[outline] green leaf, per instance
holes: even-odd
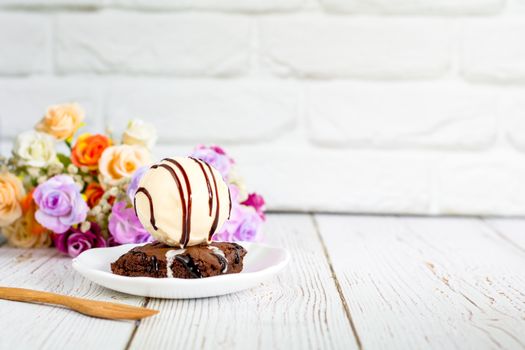
[[[67,156],[61,153],[58,153],[57,156],[58,160],[64,165],[64,168],[67,168],[68,165],[71,164],[71,159]]]

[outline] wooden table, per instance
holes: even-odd
[[[195,300],[162,300],[137,297],[114,292],[91,283],[73,271],[69,259],[52,250],[23,250],[2,246],[0,250],[0,285],[40,289],[82,297],[147,306],[161,311],[159,315],[136,323],[91,318],[57,307],[0,301],[0,349],[234,349],[387,349],[525,349],[525,220],[512,219],[440,218],[288,214],[274,214],[269,216],[265,230],[268,243],[289,248],[293,261],[280,276],[251,290],[231,295]]]

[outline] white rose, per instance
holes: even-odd
[[[16,157],[18,157],[22,164],[33,167],[44,167],[57,161],[55,146],[55,139],[51,136],[47,134],[33,130],[29,130],[18,135],[14,147],[13,152]]]
[[[157,135],[155,127],[151,124],[145,122],[141,120],[134,120],[129,122],[128,126],[125,132],[124,131],[122,142],[128,145],[139,145],[147,147],[148,149],[152,149],[157,139]]]

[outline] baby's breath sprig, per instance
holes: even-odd
[[[107,187],[102,196],[99,202],[88,212],[88,216],[100,226],[103,234],[105,238],[109,237],[109,233],[108,226],[112,210],[112,203],[118,201],[127,200],[126,193],[126,189],[129,179],[123,179],[117,182],[114,186]]]
[[[54,163],[52,163],[48,166],[47,171],[47,175],[49,178],[59,174],[62,174],[64,170],[64,166],[62,163],[58,162]]]
[[[67,171],[70,175],[74,175],[78,173],[79,169],[78,167],[71,163],[67,167]]]
[[[5,157],[0,155],[0,173],[8,171],[8,159]]]

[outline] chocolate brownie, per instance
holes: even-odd
[[[239,273],[243,267],[243,259],[247,252],[243,247],[236,243],[214,242],[209,245],[190,246],[184,249],[178,249],[159,242],[154,242],[130,250],[111,265],[112,272],[119,275],[136,277],[140,276],[160,278],[171,277],[188,279],[193,278],[202,278],[224,274]]]

